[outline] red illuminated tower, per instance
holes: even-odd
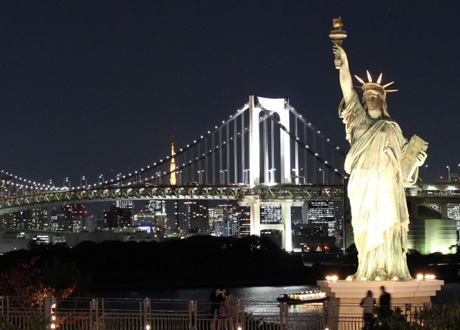
[[[174,143],[172,142],[171,150],[171,154],[170,171],[170,185],[175,185],[177,184],[176,173],[175,153],[174,148]]]

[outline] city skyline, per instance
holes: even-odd
[[[342,148],[348,150],[343,126],[336,111],[341,95],[328,34],[334,17],[342,16],[348,36],[343,45],[349,54],[352,73],[363,77],[367,68],[375,75],[383,72],[383,82],[394,81],[399,92],[388,96],[389,113],[400,123],[406,138],[416,133],[429,142],[427,168],[423,168],[419,176],[434,179],[459,171],[460,158],[450,150],[457,137],[456,108],[459,96],[454,89],[457,84],[455,32],[451,25],[460,6],[456,2],[424,3],[416,6],[395,1],[373,4],[354,2],[339,5],[328,1],[311,4],[296,2],[287,3],[250,1],[226,4],[204,1],[193,3],[174,1],[156,4],[143,0],[128,4],[122,1],[65,3],[45,1],[38,3],[15,2],[1,4],[0,35],[2,51],[0,57],[1,106],[4,123],[3,130],[2,169],[29,179],[46,182],[51,178],[57,186],[67,177],[75,183],[83,176],[96,183],[99,174],[112,175],[133,171],[168,155],[172,140],[179,149],[219,123],[248,101],[248,94],[270,97],[289,97],[291,104],[317,128]]]

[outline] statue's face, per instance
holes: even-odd
[[[383,100],[380,94],[376,92],[372,91],[366,91],[363,95],[363,101],[367,110],[369,115],[373,118],[376,118],[381,116],[383,108]]]

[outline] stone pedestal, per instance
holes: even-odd
[[[324,280],[316,282],[320,288],[330,298],[328,311],[329,329],[333,330],[337,329],[342,330],[355,328],[356,324],[341,322],[338,321],[346,319],[351,320],[355,319],[357,323],[362,318],[363,312],[359,304],[366,295],[368,290],[371,290],[375,299],[378,304],[381,293],[380,287],[384,286],[387,292],[391,294],[392,307],[398,306],[405,312],[404,308],[408,302],[413,306],[421,306],[425,303],[431,303],[431,297],[436,295],[436,291],[439,291],[444,283],[444,280],[422,280],[400,281],[347,281],[343,280],[333,281]]]

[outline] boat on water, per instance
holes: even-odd
[[[324,301],[327,297],[325,292],[317,290],[315,291],[309,291],[297,293],[285,294],[280,295],[277,299],[277,301],[281,303],[294,304],[302,304],[307,303],[320,302]]]

